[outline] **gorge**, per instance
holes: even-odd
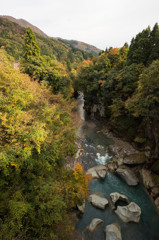
[[[105,238],[104,227],[112,223],[116,223],[121,227],[122,240],[157,240],[159,237],[158,229],[159,227],[159,216],[156,208],[154,204],[150,198],[141,182],[136,186],[129,186],[119,177],[116,174],[112,173],[108,169],[105,179],[92,179],[89,186],[90,190],[90,194],[97,193],[108,199],[113,192],[117,192],[126,195],[131,202],[135,202],[141,209],[141,220],[137,223],[131,222],[127,223],[123,223],[115,213],[111,210],[109,205],[103,210],[93,206],[89,201],[86,201],[86,208],[84,214],[80,215],[79,220],[76,225],[76,230],[78,234],[78,239],[86,240],[87,239],[91,239],[98,240],[96,239],[104,240]],[[90,120],[86,115],[86,121],[82,110],[84,103],[83,97],[79,97],[78,104],[78,111],[79,117],[83,120],[80,127],[78,132],[82,149],[84,149],[83,153],[78,159],[82,164],[85,170],[87,170],[94,166],[103,164],[106,165],[112,161],[112,157],[108,149],[109,145],[113,144],[113,139],[105,134],[102,133],[102,129],[99,122]],[[94,218],[101,219],[103,222],[97,228],[94,232],[90,232],[87,227]],[[122,206],[123,202],[122,202],[117,203]]]

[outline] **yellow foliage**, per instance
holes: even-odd
[[[90,175],[86,175],[86,174],[83,170],[83,169],[82,165],[78,162],[77,162],[75,167],[74,170],[74,176],[77,181],[77,185],[79,190],[80,198],[80,199],[87,198],[89,191],[88,185],[91,179],[91,176]]]
[[[1,107],[0,116],[0,124],[1,122],[0,132],[1,136],[0,141],[1,145],[0,148],[4,149],[4,141],[5,143],[5,147],[22,147],[27,156],[31,155],[35,149],[40,154],[41,150],[45,144],[58,144],[60,141],[60,148],[61,156],[66,150],[66,146],[69,142],[69,139],[66,144],[64,134],[67,133],[67,136],[72,135],[70,126],[72,125],[71,120],[65,121],[65,107],[67,112],[67,117],[69,120],[69,116],[68,112],[71,110],[67,107],[67,104],[61,95],[53,95],[50,90],[42,82],[41,86],[37,81],[31,81],[30,77],[26,74],[22,74],[19,69],[14,69],[7,59],[5,55],[1,57],[2,52],[0,52],[0,59],[4,60],[0,64],[0,103]],[[60,68],[63,69],[61,64]]]
[[[102,88],[104,86],[105,80],[99,80],[98,83]]]
[[[15,167],[17,170],[19,166],[17,165],[19,164],[12,163],[10,165]]]

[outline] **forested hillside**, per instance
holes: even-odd
[[[61,62],[64,64],[74,67],[74,68],[85,59],[92,56],[91,54],[85,52],[71,46],[70,44],[66,43],[62,43],[62,42],[50,37],[46,37],[36,33],[36,35],[37,41],[41,51],[41,54],[44,55],[48,56]],[[22,27],[16,23],[4,18],[0,17],[0,47],[4,46],[8,54],[12,55],[18,62],[21,57],[22,57],[23,53],[24,39],[26,31],[26,28]]]
[[[138,34],[132,40],[129,47],[127,43],[121,48],[114,48],[106,49],[99,57],[83,62],[79,68],[77,77],[74,85],[75,89],[83,91],[85,96],[85,109],[94,117],[108,123],[111,128],[117,131],[120,135],[125,137],[135,143],[139,147],[149,146],[151,150],[151,160],[157,160],[159,156],[159,85],[159,28],[157,23],[151,30],[149,27]]]
[[[68,43],[72,46],[76,48],[80,49],[84,51],[92,54],[96,56],[98,56],[101,51],[100,49],[96,48],[96,47],[86,43],[80,41],[72,40],[68,40],[60,38],[56,38],[60,41],[66,43]]]
[[[47,36],[45,33],[35,26],[23,19],[17,19],[11,16],[4,15],[0,15],[1,18],[7,19],[18,24],[19,25],[25,28],[26,28],[30,27],[33,31],[45,37]]]
[[[67,240],[76,239],[72,237],[73,229],[70,215],[73,209],[87,197],[89,191],[88,186],[90,176],[86,175],[79,163],[73,169],[67,168],[67,163],[75,158],[76,149],[75,145],[76,127],[72,112],[75,106],[73,97],[74,91],[82,90],[84,94],[86,111],[94,118],[99,120],[104,124],[108,124],[111,129],[132,142],[140,149],[150,149],[149,160],[150,168],[159,157],[159,28],[157,23],[151,30],[149,26],[132,39],[130,47],[126,42],[122,48],[108,48],[97,57],[72,47],[55,39],[36,34],[29,28],[25,29],[17,24],[6,19],[0,18],[0,203],[0,239],[7,240],[29,239],[38,240]],[[16,61],[20,62],[19,67],[13,66]]]
[[[19,239],[49,239],[70,240],[73,230],[69,215],[73,207],[87,195],[88,191],[88,180],[82,170],[81,166],[77,165],[75,169],[70,170],[66,170],[65,166],[68,158],[74,156],[76,148],[74,144],[75,130],[73,122],[71,118],[71,102],[63,98],[61,94],[57,91],[55,96],[52,92],[54,91],[44,82],[38,83],[38,81],[21,72],[18,68],[13,69],[13,58],[6,54],[5,50],[0,48],[0,203],[0,239],[8,240]],[[35,58],[41,56],[38,47],[35,47],[32,52]],[[24,57],[24,62],[29,62],[31,58],[31,54]]]

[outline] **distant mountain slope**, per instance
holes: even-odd
[[[83,51],[71,46],[69,43],[65,42],[65,43],[53,38],[36,33],[36,37],[39,47],[40,47],[41,55],[45,55],[51,57],[51,59],[56,59],[61,62],[70,65],[74,68],[76,68],[82,61],[87,59],[91,57],[93,55],[84,51]],[[6,50],[9,55],[13,56],[18,62],[21,57],[22,57],[23,53],[24,40],[26,31],[26,29],[15,22],[13,22],[5,18],[0,17],[0,48],[3,46]]]
[[[21,26],[26,28],[29,27],[35,32],[43,36],[47,36],[44,32],[37,27],[35,26],[23,19],[17,19],[11,16],[4,16],[6,15],[2,16],[0,14],[0,17],[5,18],[13,22],[15,22]]]
[[[92,54],[96,56],[97,56],[101,50],[97,48],[96,47],[86,43],[80,41],[74,40],[69,40],[63,39],[59,37],[56,37],[58,38],[54,38],[64,43],[67,43],[71,45],[71,46],[81,50]],[[27,21],[23,19],[17,19],[11,16],[1,16],[0,14],[0,17],[7,19],[10,21],[15,22],[21,26],[26,28],[29,27],[36,33],[37,33],[45,37],[47,36],[44,32],[37,27],[33,25]]]
[[[70,44],[70,45],[79,49],[87,52],[92,54],[96,56],[98,56],[99,52],[101,52],[101,50],[97,48],[96,47],[86,43],[80,41],[74,40],[68,40],[60,38],[57,38],[59,41],[66,42]]]

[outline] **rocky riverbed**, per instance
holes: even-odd
[[[149,148],[146,149],[142,152],[134,148],[131,144],[124,140],[116,136],[110,131],[106,128],[106,127],[101,130],[103,134],[104,134],[109,137],[113,140],[113,143],[109,145],[109,153],[112,157],[112,161],[108,164],[109,169],[113,172],[118,171],[116,172],[120,172],[120,170],[121,166],[131,170],[133,175],[134,172],[139,179],[140,179],[147,190],[151,198],[153,199],[156,206],[159,211],[159,175],[152,171],[149,166],[149,155],[150,153]],[[130,175],[128,172],[128,178],[124,175],[127,180],[129,181],[131,173]]]
[[[158,231],[159,225],[159,216],[153,203],[147,194],[140,180],[142,180],[145,186],[155,186],[155,196],[157,196],[157,185],[153,185],[155,180],[149,181],[147,177],[149,169],[148,170],[149,158],[149,149],[142,153],[135,149],[131,144],[116,136],[105,127],[102,127],[99,122],[90,120],[85,121],[83,117],[83,122],[78,132],[78,137],[76,143],[78,149],[75,160],[71,166],[75,165],[77,161],[81,162],[85,171],[93,177],[89,186],[90,190],[89,200],[83,201],[82,205],[78,207],[82,214],[76,225],[77,234],[76,239],[85,240],[89,239],[100,240],[108,239],[113,234],[117,235],[112,239],[135,240],[157,240],[159,237]],[[153,199],[157,202],[157,198]]]

